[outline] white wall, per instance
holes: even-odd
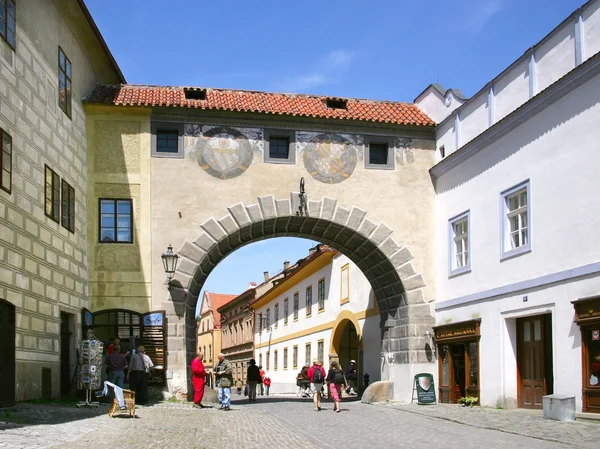
[[[333,258],[331,263],[301,281],[255,311],[257,318],[261,313],[265,316],[267,308],[270,309],[271,331],[263,330],[261,334],[255,326],[254,342],[256,347],[255,358],[259,364],[261,352],[263,359],[263,367],[271,379],[273,392],[296,392],[295,376],[305,363],[305,344],[311,342],[311,360],[317,358],[318,340],[324,340],[323,360],[326,370],[329,365],[329,353],[331,342],[332,327],[311,331],[312,328],[329,324],[333,326],[340,312],[347,310],[354,313],[363,312],[374,307],[374,297],[370,284],[359,269],[345,255],[339,254]],[[364,363],[363,372],[369,372],[371,382],[380,380],[380,350],[381,336],[379,326],[379,315],[358,320],[360,331],[363,335],[364,349]],[[340,305],[340,284],[341,268],[347,264],[350,266],[350,302]],[[325,310],[318,312],[318,281],[325,277]],[[313,307],[311,316],[306,317],[306,288],[312,284]],[[298,291],[300,295],[298,321],[293,320],[293,294]],[[284,298],[289,298],[289,310],[288,325],[284,324]],[[293,345],[298,345],[298,368],[293,368]],[[279,318],[276,328],[273,320],[274,306],[279,303]],[[283,354],[286,347],[288,348],[288,370],[283,370]],[[278,353],[278,371],[274,370],[273,358],[275,349]],[[266,369],[266,351],[270,350],[270,370]],[[263,343],[278,340],[279,342],[260,348]],[[285,339],[290,335],[299,333],[305,334],[299,337]]]
[[[582,13],[582,20],[584,24],[584,36],[583,40],[584,46],[584,59],[588,59],[600,51],[600,2],[596,1],[587,6]]]
[[[600,261],[600,196],[591,193],[600,190],[600,179],[595,172],[600,164],[600,152],[596,150],[600,135],[597,120],[600,113],[600,77],[596,77],[457,167],[442,175],[437,182],[436,212],[438,303],[461,296]],[[501,262],[500,247],[500,193],[528,179],[531,187],[530,211],[532,252]],[[448,275],[448,219],[467,210],[471,212],[471,273],[450,279]]]

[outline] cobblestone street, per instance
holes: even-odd
[[[389,403],[384,405],[365,405],[355,401],[343,401],[342,413],[334,414],[332,402],[325,401],[322,412],[315,413],[309,400],[301,400],[291,396],[260,398],[252,405],[235,397],[230,413],[214,409],[194,410],[190,404],[165,402],[139,408],[136,419],[107,416],[108,406],[103,404],[97,409],[78,409],[72,406],[21,404],[12,408],[0,409],[0,448],[114,448],[119,447],[152,448],[175,447],[204,448],[217,447],[270,448],[308,448],[371,447],[376,444],[383,447],[490,448],[522,447],[537,448],[597,447],[600,439],[600,423],[590,421],[562,422],[543,420],[540,412],[509,411],[481,408],[468,409],[444,405],[425,407]]]

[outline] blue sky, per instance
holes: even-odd
[[[288,1],[280,0],[236,1],[162,0],[86,0],[86,4],[129,83],[210,87],[317,94],[411,102],[431,83],[440,82],[443,86],[461,89],[465,95],[471,96],[583,4],[584,0],[371,0]],[[262,282],[264,270],[273,274],[281,270],[284,260],[295,261],[306,256],[314,242],[287,238],[259,242],[240,249],[219,264],[204,286],[209,290],[224,293],[239,293],[246,289],[250,281]]]
[[[445,87],[456,87],[470,97],[531,46],[537,42],[585,1],[579,0],[435,0],[426,1],[394,0],[357,1],[353,0],[303,1],[263,0],[254,1],[144,0],[85,0],[128,82],[142,84],[181,85],[308,93],[401,101],[412,101],[430,83],[439,81]]]

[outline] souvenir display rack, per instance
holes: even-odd
[[[85,401],[78,402],[77,407],[88,406],[94,406],[98,407],[98,402],[92,402],[92,391],[100,389],[102,381],[101,376],[103,348],[103,343],[96,338],[92,330],[88,330],[87,339],[82,341],[79,350],[78,366],[77,385],[79,390],[86,389]]]

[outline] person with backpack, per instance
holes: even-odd
[[[320,411],[321,407],[321,392],[325,379],[326,374],[321,362],[317,359],[313,359],[313,365],[308,370],[307,374],[310,381],[311,391],[313,393],[314,411]]]
[[[251,359],[248,366],[247,371],[247,380],[248,398],[250,402],[256,402],[256,388],[258,384],[262,382],[259,368],[256,364],[255,360]]]
[[[332,398],[334,402],[334,412],[340,413],[340,405],[342,394],[342,388],[345,386],[346,382],[343,371],[341,370],[338,362],[334,360],[331,363],[326,379],[328,383],[330,393]]]

